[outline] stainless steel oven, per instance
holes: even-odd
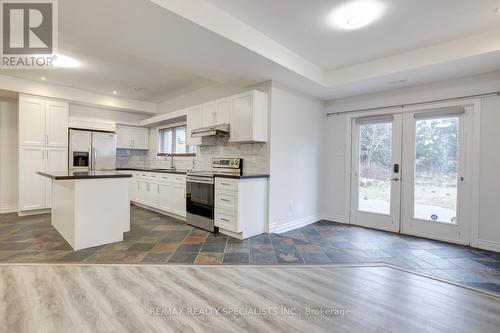
[[[187,224],[212,232],[218,232],[218,228],[214,224],[214,180],[213,175],[201,175],[189,174],[186,179],[186,198],[187,220]]]

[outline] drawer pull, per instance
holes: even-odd
[[[230,200],[222,198],[221,197],[221,201],[230,202]]]
[[[230,222],[230,220],[226,219],[221,217],[221,220],[226,222]]]
[[[221,182],[221,185],[228,186],[230,186],[230,184],[228,183]]]

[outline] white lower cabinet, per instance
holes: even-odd
[[[31,146],[20,146],[19,155],[19,188],[18,211],[23,212],[46,209],[51,208],[51,194],[52,182],[51,180],[37,174],[38,171],[65,171],[68,167],[68,148]]]
[[[131,201],[168,213],[182,217],[186,217],[186,202],[185,198],[186,184],[186,177],[182,175],[142,172],[135,172],[132,181],[132,190]]]
[[[267,190],[268,182],[267,178],[233,179],[229,179],[221,177],[217,177],[215,181],[215,224],[219,229],[220,232],[240,239],[244,239],[258,235],[267,232],[268,219],[267,206]]]

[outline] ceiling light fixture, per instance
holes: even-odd
[[[47,79],[45,77],[41,77],[41,80],[44,81]]]
[[[384,7],[378,0],[355,0],[350,2],[349,2],[344,5],[337,8],[329,15],[329,22],[333,25],[342,29],[348,30],[359,29],[372,23],[378,19],[384,12]]]
[[[497,12],[500,13],[500,8],[498,8],[494,10]]]
[[[116,95],[119,93],[117,91],[113,91],[113,94]]]

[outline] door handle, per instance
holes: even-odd
[[[390,179],[393,181],[398,182],[400,180],[399,177],[395,177]]]

